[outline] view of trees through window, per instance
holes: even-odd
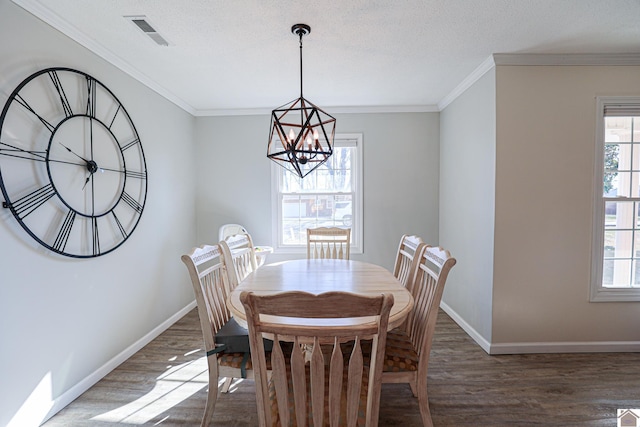
[[[279,198],[281,217],[281,241],[283,245],[306,245],[306,229],[318,227],[353,227],[354,213],[356,200],[355,195],[355,187],[354,164],[356,157],[356,147],[334,147],[334,152],[327,162],[303,179],[281,168],[279,179]]]

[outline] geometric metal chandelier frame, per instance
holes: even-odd
[[[333,153],[336,119],[308,100],[303,97],[302,48],[302,37],[310,33],[310,27],[305,24],[296,24],[291,29],[292,33],[299,36],[300,50],[300,97],[273,110],[271,114],[271,121],[269,139],[267,150],[267,157],[291,172],[302,178],[326,162]]]

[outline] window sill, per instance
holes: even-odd
[[[590,302],[636,302],[640,301],[640,288],[611,288],[600,287],[596,288],[593,288],[591,293]]]

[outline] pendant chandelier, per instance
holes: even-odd
[[[300,97],[273,110],[271,114],[271,122],[267,156],[281,166],[300,177],[304,177],[327,161],[333,152],[336,119],[303,97],[302,50],[302,37],[310,33],[310,27],[305,24],[295,24],[290,31],[299,36],[300,50]]]

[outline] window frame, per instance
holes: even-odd
[[[356,181],[353,193],[353,220],[351,228],[352,240],[350,254],[363,254],[363,234],[364,229],[363,218],[363,133],[336,133],[334,140],[334,147],[349,146],[355,145],[355,163],[352,174]],[[271,161],[271,190],[272,224],[272,245],[274,249],[274,254],[306,254],[306,243],[299,245],[284,245],[281,240],[283,219],[282,218],[282,205],[280,202],[279,176],[285,168]],[[317,194],[315,193],[296,193],[299,194]],[[325,194],[341,194],[339,193],[322,193]]]
[[[640,287],[606,287],[602,285],[603,271],[605,223],[605,203],[612,200],[603,196],[604,168],[605,126],[605,109],[609,106],[618,106],[632,108],[640,112],[640,96],[601,96],[596,98],[596,139],[594,185],[592,248],[592,258],[590,288],[590,302],[631,302],[640,301]],[[640,204],[640,197],[625,199],[631,201],[637,200]]]

